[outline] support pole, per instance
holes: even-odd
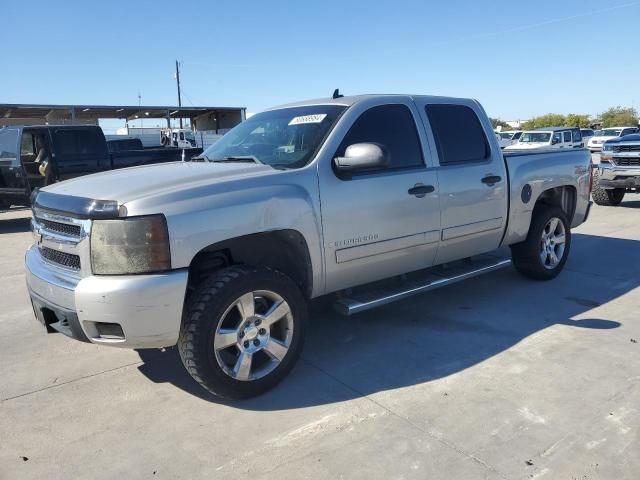
[[[178,106],[181,107],[181,97],[180,84],[179,67],[179,63],[177,59],[176,62],[176,78],[177,84],[178,102]],[[180,115],[179,119],[180,125],[181,130],[183,127],[182,117]]]

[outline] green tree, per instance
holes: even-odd
[[[634,108],[626,108],[619,106],[613,107],[607,110],[600,115],[601,122],[603,127],[630,126],[637,126],[639,121],[638,114]]]
[[[491,118],[490,116],[490,120],[492,124],[492,126],[494,130],[498,127],[502,127],[502,129],[511,130],[512,127],[510,125],[498,118]]]
[[[561,126],[576,127],[583,128],[587,128],[592,124],[588,115],[578,114],[568,114],[565,119],[565,123]]]
[[[551,127],[558,126],[564,126],[566,119],[565,115],[559,114],[550,113],[539,117],[535,117],[528,121],[523,124],[523,128],[526,130],[531,130],[541,128]]]

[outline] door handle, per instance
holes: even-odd
[[[423,198],[426,194],[431,193],[436,189],[434,187],[430,185],[416,184],[416,185],[408,190],[408,193],[417,197],[418,198]]]
[[[500,176],[492,175],[488,175],[484,177],[483,177],[481,181],[489,186],[492,186],[502,180]]]

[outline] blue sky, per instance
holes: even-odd
[[[639,88],[640,1],[614,0],[458,1],[331,1],[152,1],[34,1],[26,2],[4,2],[0,7],[2,26],[0,97],[1,103],[48,103],[137,104],[140,91],[143,104],[177,104],[173,72],[175,58],[182,62],[183,105],[247,106],[249,113],[294,100],[327,96],[338,86],[343,93],[412,93],[475,97],[481,101],[490,115],[512,120],[550,112],[596,114],[613,105],[636,106],[640,99]]]

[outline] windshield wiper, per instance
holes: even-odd
[[[249,155],[244,156],[227,156],[222,159],[214,160],[212,161],[216,162],[237,162],[250,163],[263,164],[255,156]]]

